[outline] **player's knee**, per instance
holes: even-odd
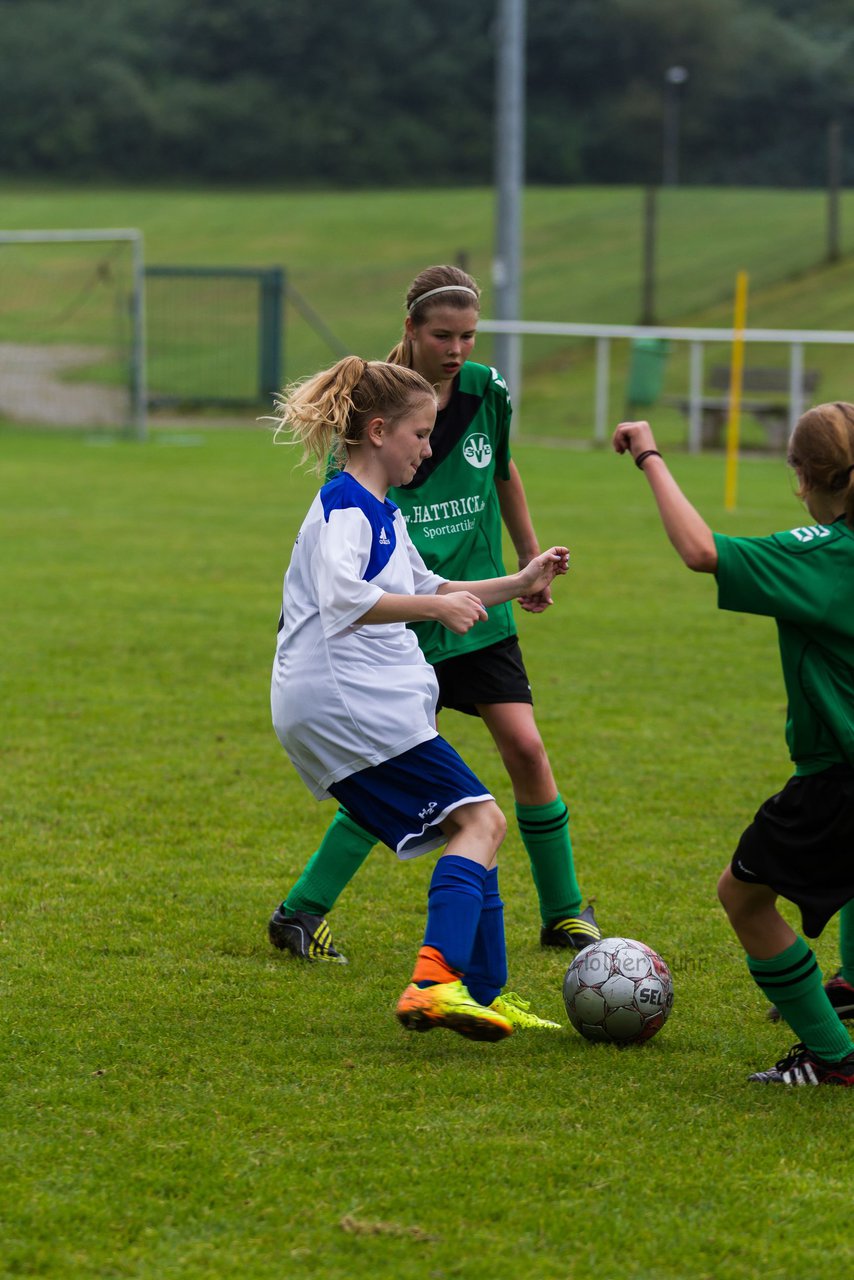
[[[717,896],[722,906],[726,907],[729,891],[729,885],[733,878],[728,866],[720,875],[717,885]]]
[[[771,889],[766,886],[745,883],[733,875],[731,868],[727,867],[720,877],[718,884],[718,896],[731,924],[737,932],[742,927],[754,927],[757,921],[765,917],[769,907],[773,907],[775,895]]]
[[[480,807],[487,811],[483,816],[488,825],[489,837],[491,842],[497,850],[505,838],[507,830],[507,821],[503,812],[496,803],[492,802],[478,807]]]
[[[470,806],[468,813],[468,830],[486,844],[497,850],[503,841],[506,834],[507,826],[506,819],[502,811],[494,801],[488,801]]]
[[[741,901],[740,884],[732,874],[731,870],[728,865],[722,873],[717,883],[717,896],[724,910],[731,919],[740,912],[743,905]]]
[[[496,803],[492,800],[464,805],[453,811],[443,823],[442,828],[449,842],[462,836],[461,849],[466,851],[465,855],[487,867],[494,865],[495,858],[506,834],[507,824],[503,813]]]
[[[508,772],[512,778],[535,779],[548,772],[550,767],[544,743],[535,728],[532,732],[515,736],[512,740],[502,744],[501,753]]]

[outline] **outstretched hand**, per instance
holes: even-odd
[[[536,614],[542,613],[554,603],[550,588],[548,586],[537,592],[533,592],[517,598],[517,602],[524,611]],[[524,569],[533,557],[525,558],[519,557],[519,569]]]
[[[539,598],[540,605],[528,609],[533,612],[540,612],[551,603],[551,595],[547,588],[556,576],[567,573],[569,566],[569,550],[564,546],[555,546],[533,558],[519,573],[522,589],[518,598],[534,603],[534,598]]]

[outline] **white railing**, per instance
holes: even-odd
[[[611,340],[661,338],[690,343],[689,380],[688,448],[692,452],[700,452],[704,372],[704,346],[708,343],[732,343],[735,336],[733,329],[587,324],[548,322],[481,320],[478,327],[482,333],[579,338],[595,338],[596,344],[594,438],[597,443],[604,443],[609,429],[609,393]],[[745,343],[772,343],[789,345],[789,420],[792,427],[804,410],[804,347],[808,345],[854,345],[854,331],[745,329],[742,335]],[[518,399],[519,388],[510,388]]]

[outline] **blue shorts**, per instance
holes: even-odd
[[[453,748],[439,735],[389,760],[355,773],[329,786],[329,791],[357,822],[393,850],[402,859],[412,858],[441,846],[448,841],[439,825],[453,810],[465,804],[484,802],[494,798]]]

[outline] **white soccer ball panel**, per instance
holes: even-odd
[[[594,1025],[585,1023],[574,1024],[581,1035],[586,1039],[590,1041],[601,1042],[611,1042],[612,1038],[607,1031],[602,1023]]]
[[[630,1005],[634,999],[635,985],[631,978],[616,974],[607,979],[599,988],[600,993],[609,1009],[615,1009],[624,1005]]]
[[[647,949],[636,943],[627,941],[626,945],[620,950],[616,957],[616,961],[620,972],[633,980],[644,978],[653,972],[653,958]]]
[[[590,986],[597,986],[607,979],[613,971],[613,957],[610,953],[602,951],[599,943],[586,949],[577,957],[573,964],[576,969],[580,984]]]
[[[580,979],[578,971],[574,964],[567,971],[564,981],[563,989],[564,1001],[567,1006],[573,1001],[580,986]]]
[[[606,1005],[600,994],[595,989],[583,987],[577,992],[574,1002],[575,1015],[583,1022],[593,1024],[600,1023],[604,1018],[606,1011]]]
[[[601,939],[592,945],[596,952],[604,956],[611,956],[617,953],[621,947],[625,945],[627,940],[620,937],[610,937]],[[588,951],[592,948],[584,948]]]
[[[642,1031],[645,1019],[643,1015],[636,1009],[632,1007],[623,1007],[610,1012],[605,1018],[604,1027],[611,1039],[618,1042],[630,1041],[637,1037]]]
[[[641,980],[636,986],[635,999],[637,1006],[647,1014],[654,1014],[663,1010],[666,1016],[669,1012],[672,1001],[672,994],[669,989],[669,984],[664,983],[656,976]]]

